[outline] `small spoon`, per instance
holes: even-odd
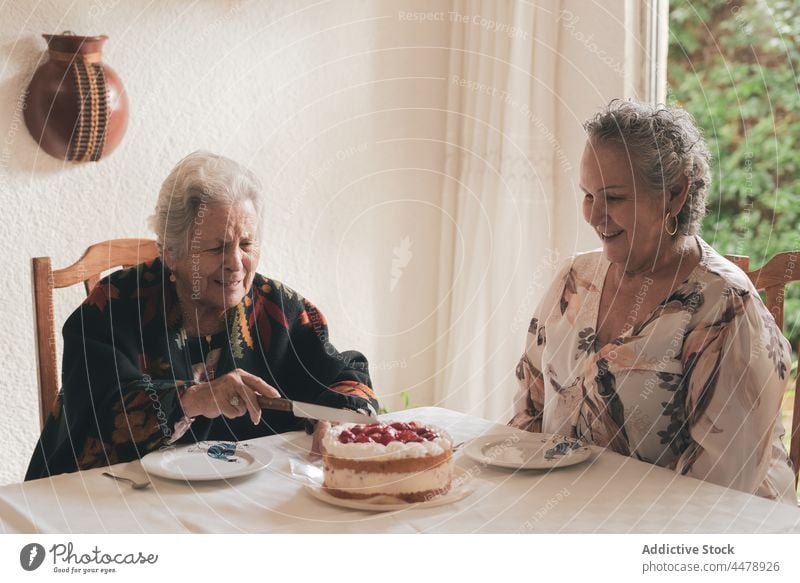
[[[129,483],[133,489],[137,490],[146,488],[150,485],[150,481],[137,482],[129,478],[118,476],[108,472],[103,472],[102,475],[109,477],[118,481],[121,481]]]

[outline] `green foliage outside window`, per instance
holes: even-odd
[[[703,225],[702,235],[721,254],[750,255],[751,270],[759,267],[771,256],[781,251],[800,249],[800,65],[800,0],[671,0],[670,5],[670,36],[668,74],[668,101],[690,111],[704,131],[712,156],[713,183],[708,198],[708,212]],[[800,283],[787,286],[784,330],[795,348],[800,341]]]

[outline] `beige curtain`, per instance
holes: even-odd
[[[569,164],[557,140],[556,113],[560,101],[555,93],[559,2],[481,1],[454,1],[451,61],[448,81],[447,170],[443,195],[442,232],[443,266],[439,281],[439,296],[447,299],[438,316],[436,405],[503,421],[510,416],[510,404],[514,391],[514,368],[523,350],[529,317],[550,278],[558,255],[554,250],[554,170],[558,164]]]

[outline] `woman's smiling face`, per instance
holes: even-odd
[[[654,191],[636,175],[629,154],[622,145],[611,143],[594,143],[588,140],[582,156],[580,174],[580,186],[584,193],[583,206],[584,219],[590,224],[602,241],[604,253],[609,261],[618,264],[627,271],[639,271],[653,264],[660,246],[668,243],[669,238],[664,231],[665,199],[663,192]]]
[[[249,290],[254,278],[259,258],[257,213],[251,200],[237,203],[230,207],[218,205],[201,206],[190,232],[187,252],[180,260],[171,261],[167,253],[167,261],[176,278],[176,286],[183,301],[190,299],[193,306],[199,310],[222,312],[237,305]]]

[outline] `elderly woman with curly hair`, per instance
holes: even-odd
[[[113,273],[100,282],[64,325],[63,387],[46,423],[25,478],[30,479],[133,460],[161,447],[202,440],[242,440],[297,429],[303,424],[289,413],[260,410],[257,396],[284,397],[336,407],[370,411],[377,406],[371,386],[366,359],[359,352],[338,352],[329,341],[326,319],[314,305],[292,289],[256,272],[260,254],[262,204],[259,184],[253,174],[230,159],[197,151],[179,162],[162,185],[152,222],[162,254],[157,260]]]
[[[588,135],[580,166],[584,218],[602,242],[602,249],[573,257],[562,266],[530,322],[526,348],[516,371],[520,386],[511,425],[530,431],[572,435],[631,457],[727,487],[795,504],[793,471],[782,442],[783,430],[779,412],[790,362],[790,347],[746,275],[712,249],[698,234],[710,180],[708,151],[699,131],[686,111],[631,102],[616,101],[584,126]]]

